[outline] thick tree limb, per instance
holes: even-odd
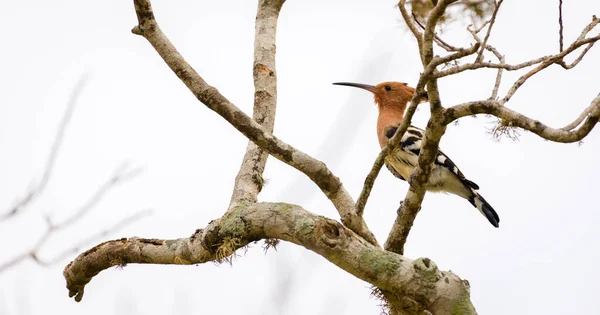
[[[356,215],[354,202],[352,198],[342,185],[339,179],[320,161],[287,144],[274,136],[258,123],[220,94],[217,89],[207,84],[201,76],[186,62],[159,27],[154,17],[150,2],[146,0],[134,0],[135,7],[139,25],[133,28],[132,33],[144,36],[161,56],[165,62],[199,100],[209,108],[221,116],[249,139],[278,159],[302,172],[315,182],[334,205],[340,214],[343,223],[373,244],[377,244],[375,237],[369,230],[362,217]]]
[[[191,237],[171,240],[127,238],[102,243],[83,253],[65,267],[64,272],[70,296],[81,302],[85,287],[93,277],[107,268],[135,263],[152,264],[176,264],[185,265],[224,260],[238,249],[254,241],[266,238],[274,238],[284,240],[304,247],[322,256],[339,267],[357,277],[402,297],[396,307],[405,310],[406,314],[417,314],[426,310],[435,314],[449,314],[458,307],[465,307],[473,311],[463,314],[476,314],[469,299],[469,286],[453,273],[440,271],[435,264],[427,258],[412,260],[384,250],[369,243],[338,222],[327,218],[315,215],[298,206],[284,203],[258,203],[249,205],[239,204],[233,212],[211,222],[206,228],[197,230]]]
[[[273,133],[274,124],[276,115],[277,89],[277,80],[275,63],[276,45],[276,32],[279,13],[285,0],[260,0],[258,6],[255,27],[253,78],[255,87],[253,119],[264,127],[267,132]],[[249,141],[243,161],[235,181],[230,207],[242,202],[257,202],[257,197],[263,186],[263,174],[268,156],[268,152],[258,146],[254,142]]]

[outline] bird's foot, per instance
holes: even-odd
[[[403,203],[404,203],[403,199],[402,202],[401,200],[398,208],[397,211],[397,215],[400,215]]]
[[[411,174],[408,179],[407,181],[410,186],[412,186],[412,184],[414,180],[414,173],[411,173]]]

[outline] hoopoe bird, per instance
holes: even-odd
[[[333,84],[360,88],[372,92],[379,112],[377,123],[377,133],[379,144],[382,149],[396,132],[398,126],[403,118],[406,107],[413,97],[415,89],[402,82],[384,82],[374,86],[363,84],[344,82],[333,83]],[[494,227],[499,227],[499,216],[491,206],[477,191],[479,186],[466,178],[463,174],[447,155],[439,149],[426,186],[426,191],[450,193],[457,195],[467,200],[484,215]],[[398,147],[385,158],[385,165],[392,174],[402,180],[407,181],[417,166],[424,130],[413,126],[409,126],[402,138]],[[421,101],[427,101],[426,94]]]

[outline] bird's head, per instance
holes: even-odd
[[[380,83],[374,86],[373,85],[345,82],[332,83],[335,85],[340,85],[360,88],[372,92],[374,95],[374,100],[380,110],[386,110],[393,109],[403,111],[406,107],[408,102],[412,99],[415,89],[408,86],[406,83],[390,81]],[[427,97],[425,93],[421,101],[427,101]]]

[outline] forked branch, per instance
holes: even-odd
[[[201,76],[186,62],[162,31],[156,22],[149,0],[135,0],[134,2],[139,24],[131,32],[145,37],[168,65],[197,98],[201,102],[221,116],[249,139],[278,159],[305,174],[318,186],[334,205],[340,214],[343,223],[351,229],[372,243],[377,244],[376,239],[370,231],[362,218],[356,215],[354,201],[337,177],[328,169],[324,163],[306,154],[275,137],[264,127],[247,115],[225,97],[219,93],[217,89],[207,84]]]
[[[253,76],[255,90],[254,99],[253,119],[264,127],[267,132],[273,133],[276,112],[277,92],[277,79],[275,63],[276,45],[276,33],[279,14],[285,0],[260,0],[258,5],[255,28]],[[244,158],[236,179],[229,208],[241,202],[256,202],[258,195],[262,189],[264,180],[262,176],[268,156],[268,152],[258,146],[254,142],[249,141]]]

